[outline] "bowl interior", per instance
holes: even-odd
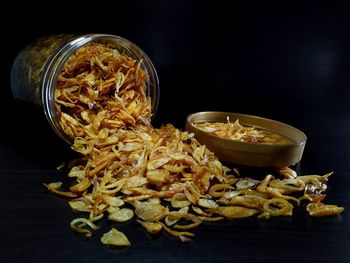
[[[290,125],[277,121],[261,117],[236,113],[222,112],[199,112],[187,116],[186,128],[189,132],[193,132],[196,138],[200,143],[204,144],[217,155],[219,159],[236,164],[261,167],[280,167],[289,166],[295,164],[301,160],[307,137],[303,132]],[[194,126],[193,123],[208,122],[221,122],[226,123],[228,118],[232,122],[238,119],[240,124],[244,126],[252,126],[256,128],[266,130],[280,135],[288,139],[288,144],[263,144],[238,141],[227,139],[208,133]]]

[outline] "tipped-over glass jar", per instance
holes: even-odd
[[[19,53],[13,64],[11,74],[11,86],[13,95],[19,103],[32,104],[41,107],[46,116],[49,123],[58,136],[70,144],[72,143],[72,139],[64,130],[60,122],[55,101],[56,97],[55,93],[58,81],[65,64],[80,48],[92,43],[99,43],[115,50],[119,53],[125,55],[138,62],[138,67],[142,69],[148,77],[144,86],[145,94],[151,98],[151,112],[153,116],[157,109],[159,97],[159,83],[156,71],[149,57],[138,46],[126,39],[115,35],[103,34],[89,34],[80,36],[72,35],[57,35],[41,38],[30,44]]]

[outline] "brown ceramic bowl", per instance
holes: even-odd
[[[195,134],[195,138],[201,143],[205,145],[212,151],[213,151],[220,160],[239,165],[253,166],[258,167],[283,167],[293,165],[297,163],[301,160],[307,138],[303,132],[287,124],[273,120],[260,117],[235,113],[221,112],[198,112],[188,116],[186,122],[186,130]],[[289,143],[285,144],[264,144],[245,142],[226,139],[217,136],[206,132],[194,126],[193,123],[208,122],[227,122],[227,116],[233,123],[237,118],[242,126],[252,126],[256,128],[266,130],[280,135],[288,139]]]

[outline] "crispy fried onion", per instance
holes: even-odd
[[[98,139],[109,136],[108,132],[112,129],[121,129],[132,125],[144,125],[144,119],[150,119],[151,115],[151,109],[150,98],[146,96],[144,90],[148,75],[141,67],[142,61],[137,61],[125,55],[120,54],[117,50],[99,43],[90,43],[80,48],[75,54],[74,53],[64,65],[58,80],[55,92],[56,111],[60,120],[61,126],[67,135],[73,139],[101,135],[94,140],[94,145],[99,144]],[[91,143],[81,141],[72,147],[83,154],[88,154],[91,150]],[[108,129],[104,135],[99,133],[105,128]]]
[[[181,131],[170,124],[157,128],[151,127],[151,100],[145,93],[145,87],[148,76],[142,68],[142,61],[136,61],[103,44],[93,43],[80,48],[65,64],[58,80],[55,97],[57,114],[62,128],[73,141],[72,148],[82,155],[81,159],[72,163],[68,176],[71,181],[70,187],[66,187],[60,182],[43,185],[50,191],[58,195],[70,198],[69,205],[74,210],[88,214],[88,218],[76,218],[71,223],[71,228],[89,238],[92,234],[88,227],[94,230],[98,227],[92,223],[106,216],[117,225],[135,218],[151,235],[164,231],[186,242],[195,234],[186,231],[198,226],[204,221],[232,220],[254,216],[263,217],[292,215],[294,205],[302,201],[318,202],[325,197],[324,192],[329,174],[323,175],[297,176],[296,172],[287,167],[277,170],[275,174],[269,174],[259,180],[241,176],[238,168],[230,169],[222,164],[213,153],[195,139],[193,134]],[[119,246],[131,245],[124,234],[113,228],[101,238],[101,243]],[[342,208],[313,203],[306,207],[312,216],[324,216],[342,212]],[[242,132],[245,128],[236,123],[228,123],[226,128],[228,133],[236,129]],[[256,140],[266,140],[253,130],[247,129],[249,133],[254,135]]]
[[[93,229],[95,230],[99,228],[87,218],[76,218],[71,221],[70,226],[73,230],[79,233],[83,234],[87,237],[91,237],[92,234],[91,231],[82,227],[88,226]]]
[[[101,242],[106,245],[121,246],[130,246],[131,244],[127,237],[126,237],[124,233],[121,232],[114,228],[112,228],[109,232],[105,233],[101,238]]]
[[[280,215],[288,216],[292,215],[292,213],[293,205],[286,200],[285,199],[277,198],[273,198],[271,199],[266,201],[263,206],[264,210],[264,215],[268,216],[266,217],[273,216],[282,216]]]
[[[306,208],[309,213],[310,216],[316,217],[320,217],[327,216],[336,215],[342,212],[345,209],[342,207],[338,207],[340,206],[326,204],[319,202],[317,203],[309,203]]]
[[[192,224],[184,225],[180,225],[176,224],[174,227],[181,230],[187,230],[196,227],[201,224],[202,221],[196,216],[194,214],[177,212],[170,212],[169,211],[168,216],[182,218],[193,221],[193,223]]]

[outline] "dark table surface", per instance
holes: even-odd
[[[350,103],[350,14],[350,6],[344,1],[248,1],[244,4],[217,1],[206,3],[198,1],[114,1],[113,3],[75,4],[57,2],[50,7],[28,2],[19,8],[12,2],[4,9],[1,24],[3,31],[1,66],[0,147],[0,262],[237,262],[244,261],[255,262],[275,261],[350,262]],[[9,81],[11,64],[19,50],[36,38],[48,34],[105,32],[120,35],[138,44],[152,59],[159,75],[161,90],[160,102],[153,126],[170,123],[183,130],[187,114],[198,111],[211,110],[245,113],[275,119],[292,125],[304,131],[308,138],[302,161],[295,167],[301,174],[322,174],[333,171],[328,185],[326,202],[345,207],[345,211],[339,216],[315,219],[308,216],[301,207],[295,208],[293,216],[261,220],[254,218],[226,222],[204,223],[194,231],[196,235],[192,242],[185,244],[165,233],[151,237],[134,221],[118,224],[118,228],[127,234],[132,243],[130,248],[110,248],[102,245],[98,238],[114,224],[104,220],[99,228],[89,240],[72,232],[68,224],[76,215],[69,207],[67,201],[46,191],[42,183],[62,180],[67,182],[66,173],[55,169],[63,161],[68,161],[76,156],[69,147],[54,134],[40,111],[33,115],[18,108],[12,98]],[[17,24],[8,21],[24,21]]]

